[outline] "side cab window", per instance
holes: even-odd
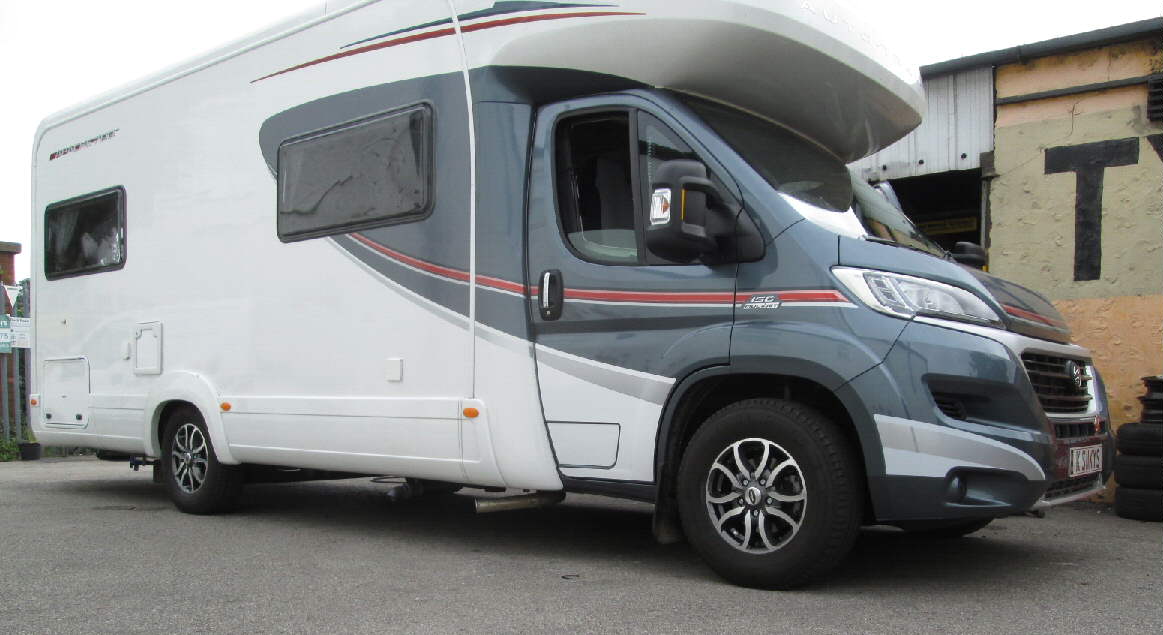
[[[573,250],[584,259],[603,264],[640,264],[643,251],[638,218],[639,199],[634,187],[636,172],[630,151],[632,126],[629,112],[624,110],[577,115],[559,121],[555,133],[555,167],[557,183],[558,211],[561,229]]]
[[[673,130],[653,115],[633,108],[611,108],[568,115],[558,120],[554,133],[555,151],[554,155],[558,219],[564,238],[576,256],[593,263],[617,265],[675,264],[646,249],[643,206],[648,204],[658,168],[664,162],[683,159],[703,161],[694,150]],[[719,185],[723,182],[717,178],[711,179]]]

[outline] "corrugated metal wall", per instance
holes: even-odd
[[[852,164],[865,179],[876,181],[979,168],[981,152],[993,151],[994,80],[992,67],[983,67],[922,80],[927,98],[927,111],[922,124],[905,138],[875,154]]]

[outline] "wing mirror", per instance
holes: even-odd
[[[953,251],[951,255],[956,262],[971,267],[979,269],[983,269],[986,263],[986,253],[982,246],[972,242],[960,241],[955,243]]]
[[[707,177],[707,169],[702,163],[692,160],[671,160],[663,163],[659,166],[653,183],[646,232],[646,246],[658,256],[677,262],[689,262],[702,255],[717,251],[718,246],[714,237],[707,230],[711,206],[724,208],[723,199],[715,186]]]

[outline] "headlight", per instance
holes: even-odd
[[[997,313],[982,300],[968,291],[949,285],[917,277],[872,270],[838,267],[831,270],[843,284],[870,307],[884,313],[900,317],[911,318],[917,315],[926,315],[979,323],[1000,324],[1001,320]]]

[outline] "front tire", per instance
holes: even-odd
[[[229,466],[218,462],[203,418],[198,410],[190,406],[184,406],[174,410],[167,419],[163,437],[162,478],[176,507],[183,512],[194,514],[210,514],[232,510],[236,505],[245,478],[241,466]]]
[[[836,425],[812,409],[794,402],[774,399],[752,399],[729,405],[708,418],[690,441],[682,459],[678,480],[678,502],[683,528],[692,545],[720,576],[739,585],[764,588],[792,588],[828,574],[849,552],[858,533],[863,510],[863,475],[853,447]]]

